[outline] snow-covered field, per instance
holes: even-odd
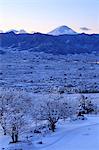
[[[29,149],[30,150],[67,150],[98,150],[99,148],[99,115],[90,115],[85,117],[87,117],[87,120],[77,121],[70,121],[68,120],[59,122],[55,133],[47,134],[41,137],[39,135],[38,138],[32,137],[29,138],[27,142],[26,140],[20,143],[16,144],[9,144],[9,143],[11,139],[7,136],[3,136],[0,130],[0,150],[2,150],[2,148],[5,148],[5,150],[25,150]],[[40,141],[42,140],[43,144],[38,144],[39,140]]]
[[[8,49],[4,49],[5,53],[4,54],[0,54],[0,86],[3,87],[11,87],[24,89],[28,91],[31,91],[36,93],[60,91],[69,93],[74,92],[82,91],[86,92],[88,90],[93,93],[94,92],[98,92],[99,88],[99,55],[97,54],[81,54],[77,55],[77,54],[73,55],[69,55],[69,54],[66,56],[62,55],[58,55],[46,54],[42,52],[41,53],[33,52],[31,51],[33,50],[28,50],[20,51],[16,49],[12,49],[10,48]]]
[[[49,100],[61,99],[61,101],[66,101],[70,102],[74,106],[78,106],[78,101],[81,97],[81,93],[99,107],[99,55],[94,54],[81,54],[69,55],[65,56],[61,55],[58,56],[50,54],[32,52],[32,50],[19,51],[16,49],[8,48],[10,49],[2,49],[6,52],[0,55],[0,90],[9,88],[13,87],[19,91],[25,91],[25,94],[29,95],[32,99],[34,104],[43,103]],[[0,150],[99,150],[99,114],[95,115],[86,115],[87,120],[81,120],[71,121],[68,119],[64,121],[60,119],[57,123],[56,131],[53,133],[49,131],[39,134],[30,133],[31,123],[28,127],[30,132],[20,134],[20,139],[21,141],[16,144],[10,144],[11,140],[11,135],[10,137],[8,133],[5,137],[3,134],[3,131],[0,127]],[[14,105],[18,107],[23,103],[19,101],[20,102]],[[42,140],[43,144],[38,143]],[[28,118],[29,113],[26,117]],[[12,104],[13,108],[15,106]],[[7,111],[5,114],[7,115]],[[13,113],[12,116],[13,118]],[[10,127],[12,130],[11,126]]]

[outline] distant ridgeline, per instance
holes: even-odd
[[[90,35],[82,33],[83,34],[65,35],[55,36],[44,34],[39,33],[29,34],[16,34],[13,32],[9,32],[7,33],[0,33],[0,47],[5,48],[17,48],[17,50],[25,50],[41,52],[57,54],[73,54],[78,53],[76,54],[83,53],[98,53],[99,51],[99,34],[94,34]]]

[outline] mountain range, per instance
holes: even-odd
[[[69,29],[65,26],[64,25],[61,29],[63,29],[63,30],[60,30],[60,28],[59,29],[62,34],[64,30],[64,29],[64,28],[71,31],[69,32],[72,32],[72,34],[68,34],[58,35],[57,33],[57,36],[50,35],[48,34],[53,34],[54,31],[47,34],[36,33],[32,34],[24,33],[18,34],[14,34],[16,33],[12,31],[10,32],[4,33],[0,33],[0,47],[5,48],[15,48],[18,50],[25,50],[41,52],[56,54],[73,54],[78,53],[76,54],[82,53],[86,53],[99,52],[99,34],[94,34],[90,35],[82,33],[83,34],[76,34],[76,32]]]
[[[57,35],[55,36],[59,35],[70,34],[77,34],[77,32],[76,32],[67,26],[63,25],[61,26],[60,26],[49,32],[46,34],[53,35]],[[28,33],[32,34],[37,32],[31,31],[33,32],[28,32],[23,29],[18,30],[12,29],[8,30],[7,32],[3,32],[3,30],[0,30],[0,33],[4,33],[13,32],[16,34],[21,34]]]

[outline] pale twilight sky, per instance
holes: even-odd
[[[40,32],[45,33],[61,25],[66,25],[78,32],[95,33],[99,33],[99,0],[0,0],[0,30],[2,30],[6,31],[10,29],[14,29],[18,30],[20,29],[24,29],[27,31],[36,31]],[[84,26],[84,30],[82,30],[79,28],[83,28]]]

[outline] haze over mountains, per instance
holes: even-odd
[[[62,27],[57,28],[51,32],[50,32],[47,34],[36,33],[30,34],[27,33],[23,30],[22,30],[16,34],[16,32],[12,31],[4,33],[0,33],[0,47],[5,48],[15,48],[18,50],[27,50],[37,52],[42,52],[56,54],[62,54],[64,55],[69,54],[73,54],[78,53],[76,54],[82,53],[86,53],[99,52],[99,34],[94,34],[90,35],[82,33],[83,34],[77,34],[76,32],[69,28],[65,26],[60,26]],[[52,35],[49,35],[50,34]],[[53,36],[54,35],[56,36]]]

